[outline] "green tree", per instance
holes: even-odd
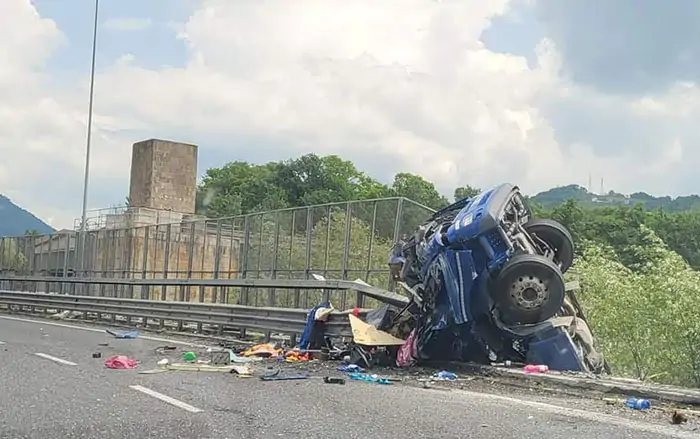
[[[433,183],[429,182],[420,176],[408,173],[398,173],[395,177],[391,188],[395,196],[404,197],[434,209],[438,209],[449,204],[448,200],[438,192]]]
[[[252,165],[248,163],[239,161],[229,163],[221,168],[208,169],[199,188],[198,204],[201,212],[211,217],[221,217],[238,215],[255,211],[268,210],[287,207],[287,194],[277,183],[277,164],[273,163],[265,165]]]
[[[27,259],[24,253],[27,250],[22,248],[24,243],[23,239],[13,238],[4,238],[0,237],[0,269],[13,270],[23,270],[27,265]]]
[[[696,317],[700,311],[700,274],[690,268],[680,256],[669,249],[655,233],[645,226],[640,226],[641,244],[626,248],[639,263],[632,269],[618,262],[616,253],[611,247],[589,241],[584,242],[583,249],[572,270],[572,274],[580,279],[583,289],[580,299],[587,311],[591,325],[616,373],[673,384],[700,386],[700,322]]]
[[[287,203],[291,206],[301,206],[353,200],[360,196],[359,183],[370,184],[366,176],[357,170],[352,162],[344,160],[335,155],[320,157],[314,154],[308,154],[296,159],[287,161],[275,165],[275,174],[273,179],[287,197]]]
[[[475,188],[471,186],[467,185],[468,186],[458,187],[454,190],[454,195],[453,197],[455,202],[465,198],[473,197],[477,195],[482,192],[481,189]]]

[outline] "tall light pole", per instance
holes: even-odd
[[[82,211],[80,232],[84,232],[87,226],[87,206],[91,148],[91,135],[92,127],[93,107],[96,54],[97,32],[98,24],[99,0],[95,0],[92,49],[91,68],[90,76],[89,101],[86,146],[86,153],[83,190]]]
[[[82,210],[80,232],[79,253],[80,251],[80,270],[84,269],[84,253],[86,240],[85,237],[85,232],[87,228],[87,208],[91,145],[92,120],[93,114],[94,82],[95,76],[96,52],[99,4],[99,0],[95,0],[93,31],[92,52],[90,78],[88,118],[87,125],[86,152],[83,191]]]

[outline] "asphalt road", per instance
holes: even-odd
[[[70,324],[0,316],[0,351],[3,355],[0,376],[0,438],[89,438],[93,439],[128,438],[311,438],[410,439],[415,438],[540,439],[573,438],[698,438],[700,433],[694,425],[676,426],[644,418],[633,412],[612,415],[573,404],[566,399],[506,395],[458,390],[448,391],[417,388],[400,384],[389,386],[350,381],[345,385],[324,384],[319,375],[307,380],[264,382],[256,378],[241,378],[231,374],[196,372],[137,373],[154,367],[160,357],[154,349],[165,344],[173,345],[180,341],[154,339],[144,335],[134,340],[117,340],[96,327],[74,327]],[[104,366],[104,358],[114,354],[126,354],[141,361],[136,370],[111,370]],[[179,346],[170,356],[175,358],[193,347]],[[92,358],[99,351],[103,358]]]

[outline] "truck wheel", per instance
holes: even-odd
[[[574,254],[574,246],[572,237],[569,231],[561,224],[554,220],[546,218],[539,218],[528,221],[523,227],[534,239],[536,243],[540,240],[544,242],[555,251],[554,260],[559,267],[562,273],[566,272],[573,264]]]
[[[565,295],[565,288],[563,276],[558,266],[544,255],[520,254],[513,257],[503,268],[498,275],[493,286],[494,299],[501,313],[501,317],[506,324],[535,324],[546,320],[554,316],[563,306]]]

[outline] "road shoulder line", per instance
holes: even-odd
[[[55,322],[43,319],[41,320],[20,318],[4,315],[0,315],[0,319],[8,320],[52,326],[86,331],[100,333],[105,333],[105,328],[94,328]],[[173,339],[156,337],[145,335],[139,335],[138,338],[151,341],[195,347],[206,348],[206,345]]]
[[[131,385],[130,388],[145,394],[182,409],[192,413],[198,413],[203,411],[203,410],[181,401],[166,395],[160,393],[146,387],[139,385]]]
[[[42,353],[35,353],[36,356],[62,364],[72,366],[77,366],[77,363],[72,362],[58,357],[52,356],[48,354]]]

